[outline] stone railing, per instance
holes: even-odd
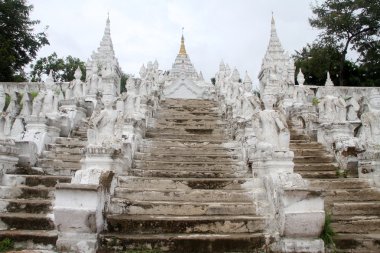
[[[110,200],[117,182],[117,176],[123,174],[129,174],[131,168],[134,155],[144,136],[148,122],[154,115],[158,106],[161,92],[161,87],[156,78],[159,69],[147,68],[141,78],[129,78],[126,85],[127,91],[117,96],[112,91],[113,84],[103,86],[100,100],[90,94],[87,101],[95,104],[92,115],[88,119],[89,128],[87,132],[87,144],[84,151],[84,156],[81,161],[82,167],[76,172],[71,184],[58,184],[56,192],[56,198],[54,206],[54,212],[56,225],[59,229],[59,237],[57,243],[57,248],[63,251],[76,252],[96,252],[97,234],[104,229],[104,214],[107,210]],[[70,201],[75,195],[74,200]]]
[[[339,173],[346,176],[356,176],[369,179],[376,186],[380,185],[380,145],[380,87],[334,87],[332,81],[328,78],[325,86],[294,86],[291,90],[298,91],[303,90],[306,98],[302,101],[297,101],[296,96],[291,105],[287,109],[290,119],[292,123],[305,131],[308,135],[313,137],[334,154],[339,164],[340,169]]]
[[[232,72],[222,63],[216,77],[215,87],[221,113],[229,124],[230,135],[241,145],[244,159],[248,166],[252,168],[252,176],[257,186],[261,185],[265,188],[270,206],[265,210],[261,210],[262,214],[271,215],[267,232],[277,239],[271,246],[277,252],[310,251],[310,248],[319,252],[325,251],[323,241],[318,238],[322,230],[325,218],[323,197],[320,191],[309,187],[308,181],[303,179],[300,175],[293,172],[293,152],[289,150],[289,130],[287,126],[285,109],[281,101],[273,108],[277,98],[270,96],[265,96],[261,99],[252,92],[252,82],[247,74],[242,83],[237,69]]]

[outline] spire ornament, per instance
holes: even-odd
[[[187,54],[185,47],[184,40],[183,32],[184,28],[182,28],[182,32],[181,43],[179,53],[179,55],[183,55],[186,56]]]

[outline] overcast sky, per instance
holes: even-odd
[[[197,71],[202,71],[205,78],[209,79],[214,76],[222,59],[232,67],[236,66],[242,76],[247,69],[256,86],[258,82],[257,77],[266,48],[269,40],[271,13],[274,12],[278,34],[284,48],[291,54],[316,38],[318,31],[311,28],[307,19],[312,16],[310,6],[316,0],[134,0],[28,0],[34,7],[32,18],[41,20],[40,27],[49,26],[47,33],[51,45],[41,48],[38,57],[47,56],[54,52],[60,57],[71,55],[86,61],[94,50],[96,50],[102,37],[108,12],[111,20],[111,33],[115,52],[123,71],[137,75],[142,64],[157,59],[162,70],[170,69],[179,50],[181,31],[183,26],[187,52]]]

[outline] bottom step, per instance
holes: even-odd
[[[366,253],[375,253],[380,252],[380,234],[343,234],[345,233],[336,235],[333,239],[337,249],[337,252],[345,252]]]
[[[41,248],[41,246],[45,246],[47,249],[49,244],[51,246],[49,247],[55,246],[58,236],[58,235],[57,231],[51,230],[4,230],[0,231],[0,241],[7,238],[14,242],[16,245],[20,243],[24,243],[26,244],[24,245],[30,247],[30,240],[35,246],[35,248]],[[20,247],[25,246],[21,244]]]
[[[196,253],[206,253],[249,252],[261,252],[260,250],[264,249],[266,245],[266,236],[261,233],[224,234],[171,234],[131,235],[115,233],[108,233],[99,235],[100,248],[98,249],[98,253],[115,252],[126,252],[128,250],[136,249],[143,250],[154,249],[162,252],[179,253],[177,252]]]

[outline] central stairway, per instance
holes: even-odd
[[[219,252],[263,252],[267,241],[264,231],[267,226],[267,217],[258,214],[258,200],[265,201],[265,192],[252,178],[252,174],[241,158],[241,152],[238,144],[230,140],[225,132],[226,123],[219,116],[216,102],[208,100],[190,100],[168,99],[161,102],[161,106],[155,118],[150,123],[144,140],[134,159],[134,165],[129,175],[118,175],[118,183],[106,217],[108,229],[99,236],[99,252],[179,252],[188,253]]]

